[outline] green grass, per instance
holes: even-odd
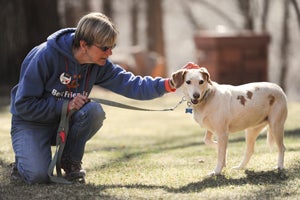
[[[227,166],[221,175],[212,177],[207,174],[214,169],[216,162],[216,151],[203,144],[204,130],[192,119],[192,115],[184,113],[185,105],[180,106],[173,112],[148,112],[134,111],[104,106],[107,116],[104,126],[87,144],[82,166],[87,170],[86,184],[62,185],[51,184],[29,185],[18,182],[11,182],[9,178],[9,163],[13,162],[14,156],[10,139],[10,116],[7,105],[0,108],[0,200],[5,199],[190,199],[298,199],[300,182],[300,141],[300,103],[289,103],[289,114],[286,126],[285,144],[287,148],[285,156],[285,164],[286,170],[282,173],[278,173],[274,168],[277,162],[277,153],[276,148],[271,152],[266,144],[266,136],[263,132],[257,140],[255,153],[249,163],[247,171],[230,169],[239,164],[243,156],[245,142],[243,133],[238,133],[231,136],[228,148]],[[137,101],[131,100],[95,89],[92,96],[97,97],[103,97],[136,106],[156,109],[172,107],[180,101],[181,96],[174,94],[168,94],[162,98],[150,101]]]

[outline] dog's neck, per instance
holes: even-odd
[[[207,89],[202,96],[202,97],[199,101],[199,103],[203,103],[206,102],[206,101],[208,98],[210,94],[211,90],[212,89]]]

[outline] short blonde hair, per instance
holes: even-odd
[[[75,32],[75,36],[73,44],[74,47],[79,47],[80,45],[80,40],[84,40],[87,44],[89,46],[96,44],[100,46],[111,46],[115,45],[116,39],[117,39],[118,31],[115,26],[109,18],[105,15],[101,13],[97,12],[93,12],[86,15],[81,18],[77,25],[77,27]]]

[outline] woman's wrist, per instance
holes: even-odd
[[[165,80],[165,85],[166,91],[171,92],[175,92],[176,90],[175,86],[172,84],[171,79],[169,79],[169,78]]]

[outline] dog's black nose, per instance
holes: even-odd
[[[200,96],[200,94],[198,93],[194,93],[193,96],[194,99],[198,99]]]

